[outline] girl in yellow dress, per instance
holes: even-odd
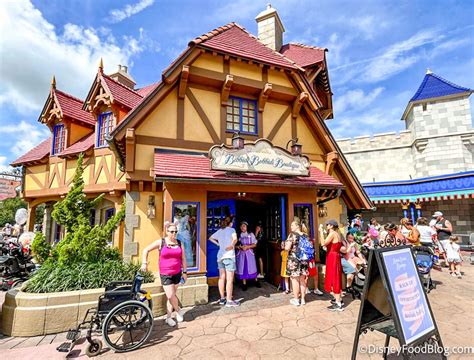
[[[284,285],[285,293],[288,294],[290,293],[290,288],[289,275],[288,275],[286,270],[287,266],[288,252],[285,248],[285,241],[281,241],[281,250],[282,248],[281,255],[281,271],[280,275],[284,280],[285,284]]]

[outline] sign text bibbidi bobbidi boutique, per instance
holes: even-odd
[[[253,143],[246,143],[242,149],[235,149],[225,145],[217,145],[212,147],[209,152],[209,156],[211,160],[211,169],[216,170],[234,172],[262,173],[287,176],[309,176],[309,171],[310,161],[306,156],[294,155],[283,149],[272,145],[272,143],[265,139],[260,139]]]

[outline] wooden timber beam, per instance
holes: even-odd
[[[297,99],[294,100],[292,108],[292,117],[296,119],[300,111],[301,107],[305,101],[309,98],[308,94],[305,92],[301,92],[297,98]]]
[[[185,96],[187,86],[189,75],[189,66],[185,65],[183,65],[181,75],[179,86],[178,95],[179,98],[183,99]]]
[[[127,128],[125,137],[126,147],[126,151],[127,157],[126,155],[125,170],[128,172],[132,172],[134,171],[135,163],[135,144],[136,140],[135,133],[135,129],[133,128]]]
[[[232,75],[228,74],[227,74],[225,78],[224,84],[223,84],[221,92],[221,104],[223,105],[227,105],[228,100],[232,86],[234,82],[234,79]]]
[[[260,93],[258,101],[258,111],[263,112],[265,107],[266,101],[267,103],[268,98],[272,91],[272,84],[270,83],[266,83],[263,89]]]
[[[338,153],[339,152],[333,151],[326,155],[326,160],[325,173],[329,175],[332,175],[334,168],[334,167],[340,157]]]

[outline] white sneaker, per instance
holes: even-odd
[[[262,274],[258,274],[257,277],[259,279],[264,279],[264,275]]]
[[[171,318],[172,317],[167,317],[165,321],[167,325],[168,324],[171,327],[175,327],[177,325],[176,321]]]
[[[324,294],[323,292],[316,288],[315,288],[313,292],[315,293],[313,294],[320,296],[324,295]]]
[[[300,306],[300,303],[298,299],[296,299],[294,298],[290,300],[290,304],[291,304],[295,306]]]
[[[176,319],[178,323],[183,322],[184,320],[184,314],[183,309],[181,309],[177,312],[176,313]]]
[[[300,303],[301,306],[305,305],[306,303],[304,298],[301,298]]]

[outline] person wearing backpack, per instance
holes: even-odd
[[[311,260],[308,255],[306,246],[310,243],[307,235],[302,231],[300,223],[294,220],[291,224],[291,231],[285,243],[285,248],[288,252],[287,267],[287,274],[290,275],[294,298],[290,300],[290,303],[295,306],[305,305],[305,299],[307,279],[309,274],[308,265],[308,261]],[[313,249],[313,257],[314,255],[314,247]]]
[[[334,299],[331,300],[331,304],[327,309],[331,311],[342,311],[344,310],[342,302],[341,292],[342,270],[340,250],[342,246],[342,235],[340,234],[338,221],[333,220],[328,220],[325,225],[326,225],[328,234],[325,240],[322,225],[320,227],[320,236],[323,240],[322,243],[327,249],[325,284],[325,290],[333,295]]]

